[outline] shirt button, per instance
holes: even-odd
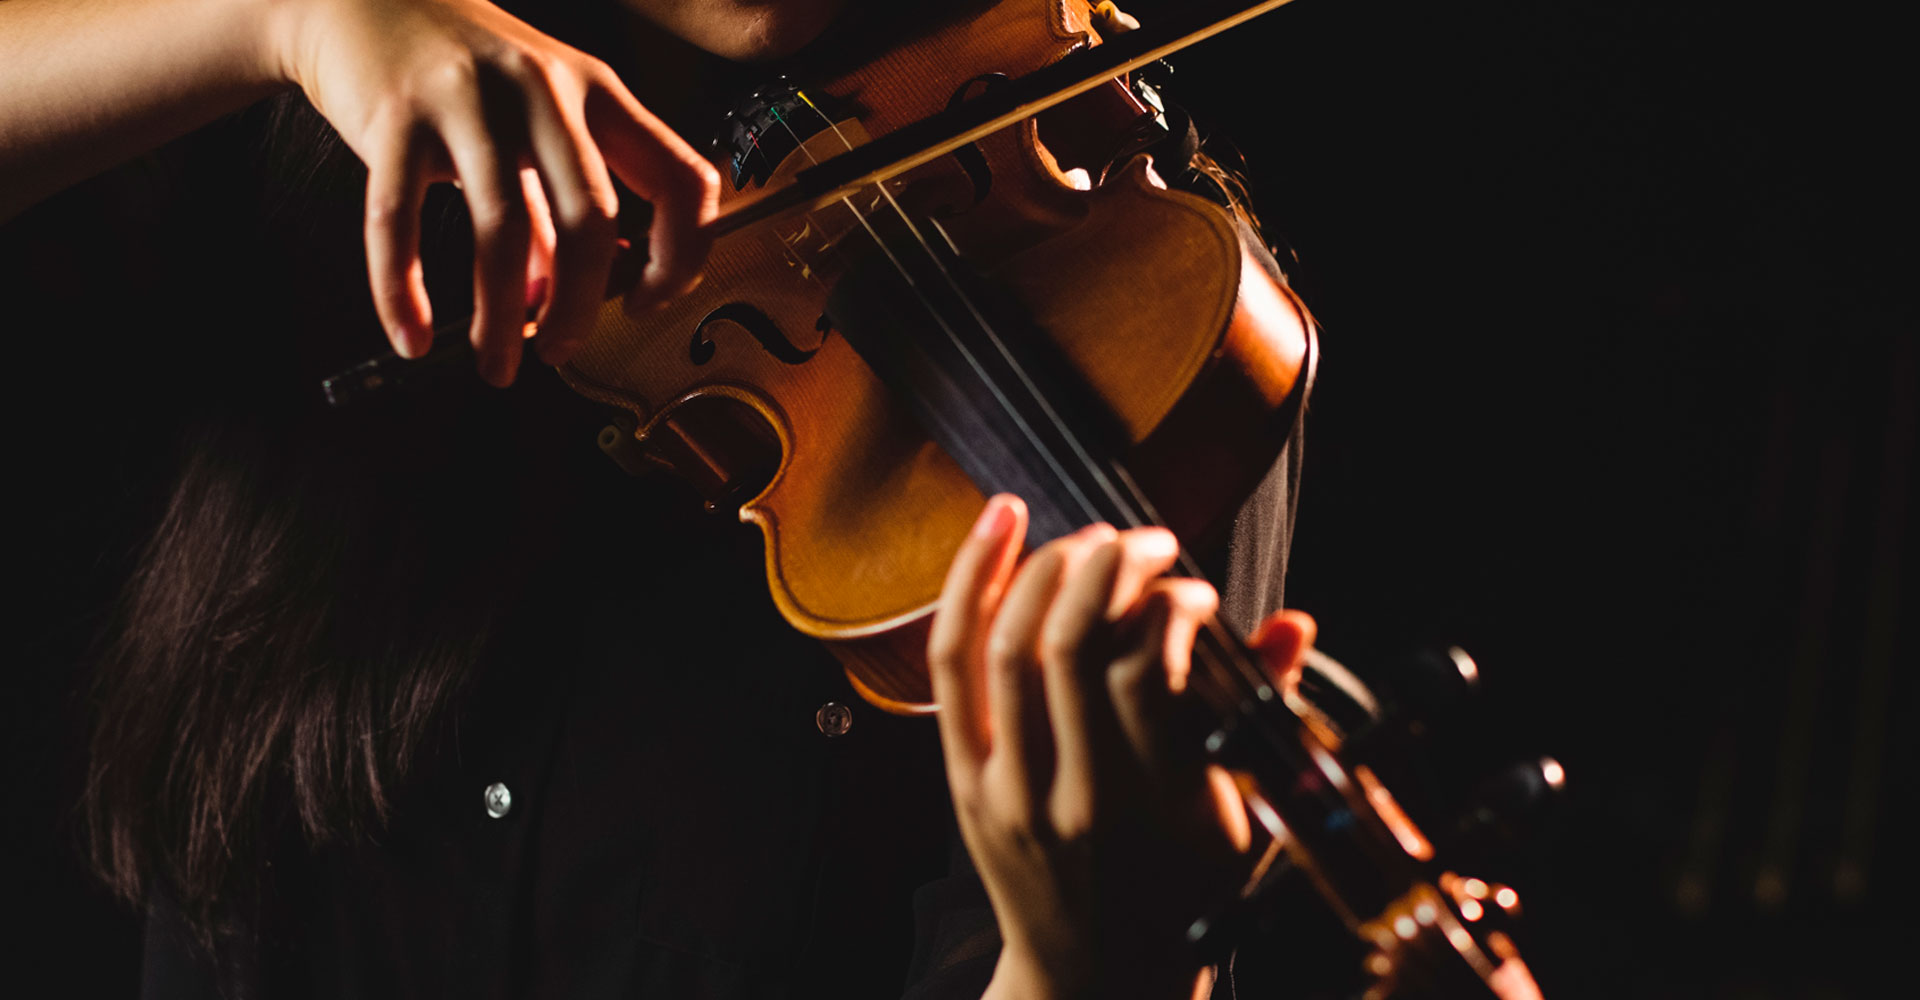
[[[835,702],[824,703],[817,711],[815,718],[816,724],[820,731],[829,738],[842,736],[849,730],[852,722],[852,711],[848,706]]]
[[[487,814],[492,818],[496,819],[505,817],[512,808],[512,795],[505,783],[495,782],[486,787],[484,794],[484,801]]]

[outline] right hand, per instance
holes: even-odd
[[[537,307],[535,346],[544,362],[562,364],[584,340],[603,300],[615,252],[617,200],[608,172],[654,206],[645,272],[625,300],[631,314],[690,289],[696,281],[710,242],[702,227],[717,214],[718,172],[640,103],[604,63],[553,39],[483,0],[297,0],[287,6],[272,43],[283,73],[300,87],[369,169],[365,230],[370,283],[381,320],[398,354],[418,358],[432,343],[432,318],[418,250],[424,190],[435,181],[457,181],[475,226],[474,311],[469,333],[483,378],[497,386],[511,383],[520,361],[527,309]]]

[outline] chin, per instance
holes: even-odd
[[[813,40],[851,0],[626,0],[627,4],[672,33],[712,53],[736,61],[761,61],[788,55]]]

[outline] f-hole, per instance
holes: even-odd
[[[740,302],[730,302],[722,305],[709,312],[694,328],[689,347],[689,358],[695,366],[706,365],[716,355],[717,347],[706,331],[712,324],[724,321],[737,325],[755,339],[771,355],[787,365],[799,365],[809,360],[819,349],[802,349],[790,341],[771,318],[753,306]]]

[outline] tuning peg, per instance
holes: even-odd
[[[1489,753],[1484,743],[1495,730],[1488,722],[1480,691],[1480,668],[1470,655],[1456,646],[1442,650],[1425,650],[1368,669],[1361,675],[1379,701],[1373,722],[1354,731],[1343,749],[1343,756],[1356,765],[1366,764],[1382,777],[1423,826],[1455,815],[1458,805],[1499,757]]]
[[[1482,693],[1482,667],[1464,650],[1456,647],[1425,651],[1384,664],[1362,675],[1381,701],[1378,721],[1354,734],[1341,751],[1349,765],[1368,768],[1388,789],[1415,824],[1432,838],[1443,856],[1465,850],[1470,858],[1510,846],[1537,823],[1566,780],[1565,769],[1553,758],[1539,757],[1516,763],[1507,737],[1513,730],[1495,717]]]

